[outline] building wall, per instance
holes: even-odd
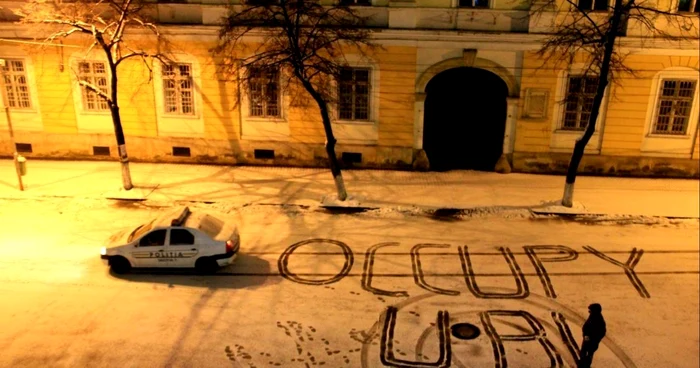
[[[509,84],[509,126],[514,126],[505,149],[514,170],[529,172],[560,172],[566,168],[575,139],[582,133],[559,130],[567,75],[578,73],[582,58],[569,65],[546,62],[534,53],[538,46],[536,33],[546,31],[560,16],[528,18],[522,2],[499,2],[491,9],[454,9],[457,1],[418,0],[405,2],[375,0],[372,7],[357,7],[360,11],[376,14],[375,25],[386,29],[376,33],[381,47],[366,61],[351,57],[351,63],[372,68],[375,79],[372,84],[372,119],[368,122],[332,122],[338,144],[336,153],[362,153],[362,167],[408,168],[422,146],[422,104],[420,86],[426,85],[425,76],[438,65],[483,67],[496,72]],[[133,160],[300,165],[325,165],[325,136],[317,105],[296,85],[284,97],[283,118],[273,122],[247,118],[245,93],[234,76],[221,70],[222,60],[208,52],[216,43],[217,21],[225,12],[224,2],[208,1],[205,5],[190,3],[159,3],[153,11],[177,36],[170,36],[174,58],[195,65],[196,117],[175,119],[162,114],[162,86],[158,81],[159,66],[155,65],[152,76],[146,66],[136,58],[126,62],[119,68],[119,101],[128,150]],[[618,76],[607,92],[596,133],[587,148],[581,171],[608,174],[697,176],[700,141],[697,125],[700,81],[696,87],[695,108],[687,137],[658,138],[649,134],[661,78],[677,75],[697,79],[699,67],[696,44],[693,50],[658,44],[642,47],[625,44],[623,52],[631,51],[626,63],[638,74]],[[16,143],[31,143],[35,157],[104,158],[92,155],[93,146],[109,146],[112,158],[116,158],[116,143],[109,113],[82,113],[74,72],[76,60],[100,58],[99,52],[85,56],[87,39],[71,38],[64,41],[65,47],[39,47],[0,41],[0,57],[22,57],[31,61],[30,79],[35,105],[31,112],[11,112]],[[7,155],[13,151],[4,115],[0,119],[0,154]],[[545,115],[531,116],[528,109],[530,97],[546,93]],[[275,150],[275,159],[255,159],[254,150]],[[173,156],[173,147],[190,147],[191,157]],[[639,32],[639,24],[629,23],[628,36],[649,36]],[[18,30],[0,27],[2,38]],[[149,46],[150,40],[137,40]],[[469,50],[476,50],[471,60]]]
[[[598,121],[595,134],[591,139],[586,149],[586,157],[581,167],[582,172],[602,174],[698,176],[698,103],[700,99],[699,62],[697,56],[673,56],[657,54],[647,51],[642,54],[630,54],[624,62],[635,74],[616,74],[614,82],[610,84]],[[551,61],[546,62],[532,51],[524,56],[520,108],[516,131],[514,166],[515,170],[533,172],[562,172],[566,170],[575,139],[581,136],[582,132],[559,132],[558,127],[563,115],[563,97],[567,73],[576,74],[575,66],[582,59],[574,60],[573,65],[561,66]],[[696,80],[696,86],[694,100],[686,136],[661,136],[652,134],[652,125],[656,114],[660,82],[663,78],[676,78]],[[528,95],[534,91],[547,93],[547,112],[545,116],[528,117],[527,107]]]
[[[325,134],[317,105],[298,85],[286,92],[283,101],[284,119],[279,124],[287,126],[288,135],[281,139],[264,136],[265,122],[257,121],[244,122],[241,118],[246,112],[245,96],[239,97],[239,83],[233,75],[221,69],[222,59],[213,57],[209,50],[215,43],[172,39],[172,59],[196,63],[194,79],[199,102],[194,105],[202,124],[195,121],[166,119],[156,112],[163,107],[157,104],[163,98],[161,88],[157,81],[160,69],[154,66],[152,73],[140,59],[131,59],[120,65],[118,71],[120,112],[129,154],[132,160],[167,161],[188,159],[173,156],[173,146],[190,148],[192,160],[228,163],[262,163],[279,162],[302,165],[320,165],[325,159]],[[98,52],[85,57],[81,47],[51,48],[47,50],[28,47],[22,57],[33,66],[32,93],[38,100],[42,125],[32,131],[14,124],[15,143],[28,143],[32,145],[31,157],[90,157],[94,146],[109,146],[112,158],[118,156],[110,112],[84,113],[81,108],[75,68],[78,60],[104,60]],[[412,47],[388,47],[376,52],[369,62],[376,76],[372,87],[377,92],[370,104],[376,105],[371,122],[334,122],[334,130],[339,143],[337,151],[340,156],[344,151],[362,153],[365,166],[398,165],[410,166],[412,158],[415,68],[416,50]],[[275,149],[276,160],[255,160],[253,153],[255,149]],[[262,130],[247,139],[244,134],[245,127]],[[4,143],[3,154],[10,154],[14,149]],[[10,52],[1,52],[0,57],[14,54]]]

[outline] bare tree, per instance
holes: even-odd
[[[93,49],[102,50],[106,57],[109,70],[109,89],[88,80],[79,78],[79,84],[107,102],[112,118],[122,172],[123,189],[128,190],[133,188],[129,167],[129,163],[118,103],[118,68],[125,60],[136,58],[143,60],[150,72],[149,60],[164,58],[160,52],[151,53],[127,41],[129,31],[144,31],[160,40],[160,34],[156,26],[148,17],[147,0],[57,0],[53,1],[31,0],[26,4],[14,12],[20,17],[19,23],[30,25],[43,25],[47,27],[44,40],[47,45],[68,37],[82,35],[90,40],[88,52]]]
[[[583,135],[576,140],[566,177],[562,205],[572,208],[575,179],[585,148],[595,131],[600,109],[609,82],[616,82],[621,74],[628,74],[634,77],[636,72],[625,64],[626,53],[621,50],[620,43],[626,35],[628,27],[636,27],[636,31],[644,38],[655,41],[698,42],[699,34],[694,20],[698,16],[691,13],[678,13],[671,10],[655,8],[655,4],[644,0],[615,0],[612,5],[606,0],[548,0],[542,1],[536,0],[532,7],[533,16],[540,17],[550,14],[555,16],[554,28],[537,53],[547,61],[553,61],[555,65],[570,64],[579,56],[585,60],[584,75],[597,78],[597,84],[588,121]]]
[[[332,130],[330,109],[337,96],[335,82],[348,67],[345,52],[350,51],[365,56],[374,46],[369,39],[370,34],[365,25],[366,19],[347,6],[339,5],[322,6],[317,0],[248,0],[246,5],[232,6],[219,32],[220,41],[214,52],[228,57],[225,66],[234,74],[239,68],[248,71],[241,79],[245,84],[262,75],[273,75],[281,72],[290,84],[297,83],[313,98],[319,109],[326,137],[325,147],[339,200],[344,201],[347,195],[340,168],[335,152],[336,140]],[[258,71],[272,71],[271,74],[262,73]]]

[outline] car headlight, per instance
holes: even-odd
[[[106,247],[102,247],[100,253],[102,255],[106,255],[107,253],[107,249]]]

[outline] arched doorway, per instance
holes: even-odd
[[[507,106],[508,86],[500,77],[489,71],[477,68],[459,67],[441,72],[433,77],[427,85],[426,90],[423,131],[423,147],[430,163],[431,170],[440,171],[459,169],[469,169],[487,171],[493,171],[495,166],[503,151]]]

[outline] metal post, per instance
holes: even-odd
[[[7,97],[6,74],[5,75],[6,67],[6,59],[0,59],[0,78],[2,78],[2,84],[1,88],[2,101],[10,136],[10,142],[14,151],[13,156],[13,160],[15,165],[18,181],[20,191],[24,191],[24,188],[21,176],[18,158],[18,152],[16,151],[16,147],[12,125],[11,120],[11,116]]]
[[[17,152],[14,152],[13,156],[13,160],[15,165],[18,182],[20,191],[24,191],[23,182],[22,180],[19,159],[18,161],[19,156]]]

